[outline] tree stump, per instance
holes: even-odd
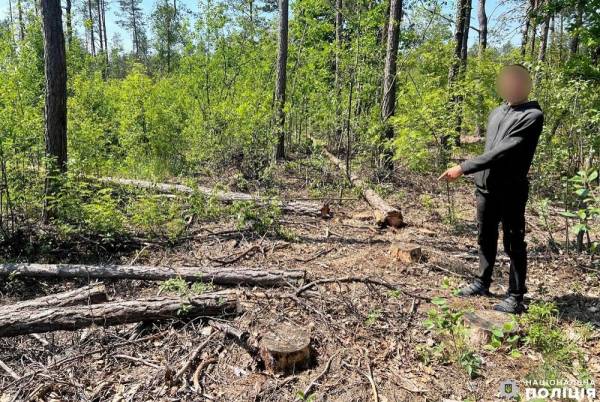
[[[390,247],[390,253],[392,257],[401,262],[409,264],[410,263],[417,262],[421,259],[422,255],[422,251],[419,246],[407,243],[397,242],[393,242]]]
[[[270,333],[263,335],[260,347],[260,354],[265,364],[266,370],[273,373],[291,373],[308,367],[310,360],[310,337],[309,333],[302,329],[288,324],[281,324],[271,329]]]
[[[515,334],[518,330],[518,326],[514,325],[508,332],[504,326],[508,323],[513,323],[513,317],[510,315],[502,312],[491,310],[480,310],[480,311],[465,313],[464,316],[464,324],[470,329],[469,342],[473,347],[480,347],[490,343],[492,336],[492,331],[495,329],[501,329],[505,336]]]

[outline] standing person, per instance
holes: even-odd
[[[502,222],[504,248],[510,259],[509,287],[507,297],[495,306],[495,310],[511,313],[520,313],[524,310],[523,297],[526,292],[527,255],[525,239],[525,208],[528,197],[529,183],[527,176],[543,126],[543,113],[538,102],[528,99],[533,84],[527,68],[519,64],[510,64],[502,69],[497,80],[498,92],[506,102],[492,111],[488,120],[485,150],[483,154],[468,160],[445,171],[439,178],[441,180],[454,181],[464,174],[475,174],[480,272],[474,282],[459,290],[458,294],[462,296],[487,296],[492,279],[492,274],[496,258],[499,229],[499,223]]]

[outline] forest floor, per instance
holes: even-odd
[[[313,358],[310,368],[286,375],[268,374],[245,349],[218,333],[209,340],[199,359],[180,381],[171,377],[188,359],[193,348],[206,340],[212,330],[202,318],[48,333],[40,335],[48,344],[28,335],[0,339],[0,360],[17,372],[19,380],[0,369],[0,400],[191,401],[281,401],[304,400],[350,401],[496,401],[500,383],[505,380],[544,379],[549,367],[543,354],[521,342],[518,357],[504,349],[475,351],[482,359],[478,374],[471,377],[459,362],[435,357],[436,346],[449,341],[424,325],[430,310],[439,308],[431,301],[443,296],[456,311],[488,308],[505,293],[508,280],[508,259],[501,251],[491,298],[459,299],[452,292],[477,270],[475,207],[472,185],[467,179],[452,187],[453,219],[449,219],[447,188],[432,176],[397,172],[386,192],[388,201],[401,207],[408,226],[401,229],[377,228],[366,203],[351,192],[332,204],[333,218],[328,220],[289,215],[281,217],[286,236],[263,236],[237,229],[233,219],[224,218],[214,222],[192,223],[186,238],[174,243],[150,242],[108,251],[95,242],[65,246],[57,245],[55,254],[37,255],[35,262],[105,263],[186,266],[222,266],[224,270],[232,266],[306,270],[309,280],[324,278],[369,277],[399,285],[400,292],[393,292],[382,286],[358,282],[321,284],[297,297],[293,288],[238,288],[244,311],[227,322],[256,336],[278,323],[287,322],[311,332]],[[600,384],[600,283],[598,267],[589,255],[554,251],[549,246],[550,231],[557,242],[564,238],[564,219],[551,211],[547,225],[531,201],[527,215],[530,261],[528,301],[554,301],[559,311],[558,327],[580,350],[589,374]],[[68,280],[31,280],[19,278],[1,283],[2,305],[80,286],[86,281]],[[312,180],[324,180],[321,172],[311,170],[298,161],[292,169],[281,167],[273,176],[282,199],[310,198],[307,186]],[[160,292],[157,282],[132,280],[126,281],[105,281],[111,300],[125,300]],[[388,252],[394,241],[409,242],[421,246],[424,257],[410,265],[398,261]],[[581,368],[576,363],[559,365],[561,377],[577,378]],[[329,180],[333,189],[342,180],[331,167]],[[192,375],[199,364],[204,364],[197,377],[200,388],[195,390]],[[301,394],[312,383],[310,397]],[[587,336],[578,336],[586,322]],[[214,179],[201,179],[207,184],[216,184]]]

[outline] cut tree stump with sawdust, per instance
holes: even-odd
[[[469,343],[474,347],[480,347],[489,344],[492,339],[492,331],[499,329],[503,332],[504,336],[508,335],[512,335],[518,332],[519,328],[514,319],[510,314],[492,310],[480,310],[478,311],[465,313],[463,317],[465,326],[469,328]]]
[[[233,286],[242,285],[267,287],[286,286],[291,283],[298,284],[305,278],[305,271],[297,270],[272,270],[237,267],[218,268],[204,267],[139,266],[101,265],[51,264],[6,263],[0,265],[0,275],[17,275],[33,277],[86,278],[153,280],[161,281],[176,278],[180,278],[190,281],[198,281],[227,286]]]
[[[398,261],[409,264],[409,263],[418,262],[421,260],[422,255],[422,251],[420,246],[408,243],[398,242],[393,242],[390,247],[390,255]]]
[[[0,306],[0,315],[12,312],[51,307],[62,307],[78,305],[82,305],[103,303],[108,300],[104,283],[97,283],[67,291],[29,300],[13,303],[8,305]]]
[[[268,205],[275,203],[285,213],[300,215],[312,216],[324,218],[331,218],[331,212],[329,203],[320,203],[308,201],[281,201],[253,195],[245,193],[225,191],[216,191],[208,187],[200,186],[193,188],[185,185],[168,183],[155,183],[150,181],[107,177],[94,179],[103,183],[114,184],[152,190],[163,193],[171,193],[178,192],[188,194],[200,193],[206,196],[213,197],[217,200],[224,203],[245,202],[252,202],[261,205]]]
[[[126,301],[117,301],[94,305],[42,308],[28,311],[26,315],[21,311],[3,312],[0,316],[0,337],[4,337],[62,330],[76,330],[94,325],[103,327],[138,322],[172,318],[206,316],[221,316],[235,314],[240,310],[236,295],[232,292],[215,292],[195,296],[188,299],[171,297],[157,297]]]
[[[353,186],[361,190],[363,197],[372,208],[377,224],[381,226],[390,226],[396,228],[404,226],[403,216],[399,208],[390,205],[374,191],[369,188],[368,184],[356,175],[351,173],[348,178]],[[345,163],[331,153],[324,147],[322,147],[322,151],[325,156],[347,176],[348,174]],[[317,142],[315,138],[309,137],[315,142]]]
[[[260,354],[267,370],[273,373],[291,373],[306,368],[310,365],[311,354],[310,347],[310,334],[303,329],[289,324],[280,324],[271,328],[269,332],[262,336],[260,344]]]

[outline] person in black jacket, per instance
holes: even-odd
[[[474,174],[476,188],[479,258],[480,273],[474,282],[459,290],[458,294],[464,296],[488,295],[497,252],[498,234],[499,224],[502,223],[504,248],[510,259],[509,287],[507,297],[493,308],[497,310],[509,313],[520,313],[524,310],[523,297],[526,292],[527,256],[525,238],[525,208],[528,197],[529,185],[527,177],[543,125],[543,113],[538,102],[527,100],[531,91],[532,83],[528,70],[523,65],[514,64],[503,67],[498,79],[498,90],[505,103],[492,111],[488,120],[486,141],[484,153],[447,170],[440,176],[440,180],[454,181],[463,175]]]

